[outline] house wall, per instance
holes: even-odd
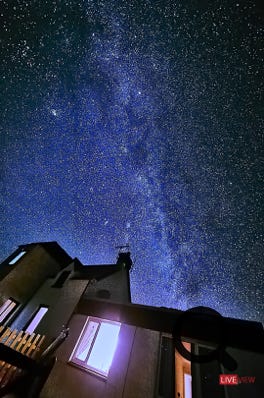
[[[57,362],[42,391],[40,398],[70,398],[74,397],[83,398],[96,398],[100,397],[109,398],[135,398],[142,397],[146,398],[154,396],[160,336],[159,332],[138,328],[134,326],[122,325],[120,331],[117,349],[113,361],[107,380],[102,379],[85,371],[75,367],[68,363],[69,358],[74,348],[87,318],[85,315],[75,314],[69,323],[70,331],[70,335],[57,352]]]
[[[48,278],[28,302],[27,305],[16,318],[12,324],[12,328],[20,330],[24,328],[26,324],[32,316],[41,305],[49,307],[48,311],[43,318],[37,327],[36,332],[46,335],[49,338],[57,336],[61,330],[63,325],[66,325],[87,285],[88,281],[71,280],[70,275],[61,288],[56,288],[52,287],[59,274],[54,278]],[[72,264],[66,268],[63,270],[72,270]]]
[[[39,245],[37,245],[29,251],[19,260],[17,264],[9,265],[12,269],[0,282],[0,305],[11,297],[17,301],[22,305],[26,304],[39,287],[44,283],[47,277],[55,276],[59,272],[60,268],[56,261]]]
[[[155,389],[156,383],[159,351],[160,333],[146,329],[136,328],[135,335],[133,342],[133,350],[132,348],[128,367],[128,371],[124,387],[124,398],[149,397],[153,397]]]
[[[15,264],[12,266],[10,266],[9,262],[14,259],[17,255],[21,253],[22,250],[19,246],[15,251],[2,262],[1,261],[0,268],[0,280],[1,280],[7,276],[10,271],[12,271],[15,266],[19,263],[19,261]]]
[[[213,360],[203,363],[192,363],[192,374],[193,398],[211,398],[212,396],[216,398],[246,398],[250,397],[258,398],[262,398],[264,389],[263,370],[263,353],[258,353],[226,347],[225,348],[225,353],[224,360],[226,363],[226,367],[218,360]],[[238,385],[219,385],[219,374],[236,375],[242,378],[246,376],[255,378],[254,382],[251,383],[247,380],[237,384]],[[197,355],[207,355],[212,350],[196,344],[194,353]]]
[[[131,302],[130,293],[128,270],[124,267],[119,271],[112,274],[111,275],[88,286],[84,295],[85,298],[90,299],[109,299],[110,301],[126,303]],[[109,292],[109,297],[104,297],[100,296],[101,291]]]
[[[224,374],[235,374],[242,378],[246,376],[255,378],[254,382],[250,383],[245,381],[235,386],[225,386],[226,393],[225,398],[249,398],[247,397],[262,398],[263,396],[264,388],[263,369],[264,357],[263,353],[263,349],[264,348],[260,347],[260,352],[262,348],[262,353],[254,353],[249,351],[236,349],[228,347],[227,346],[225,350],[236,363],[236,368],[232,370],[222,367],[221,372]]]

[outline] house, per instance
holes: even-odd
[[[70,398],[74,397],[135,398],[147,397],[168,398],[172,397],[183,398],[211,398],[260,397],[264,391],[260,372],[263,361],[263,329],[260,323],[224,318],[212,310],[202,309],[197,312],[184,312],[173,309],[150,307],[131,303],[130,282],[130,274],[132,267],[131,254],[121,248],[116,263],[112,264],[85,266],[77,258],[73,259],[55,242],[40,242],[20,246],[0,265],[0,323],[17,330],[23,330],[29,333],[40,333],[51,339],[59,334],[63,325],[67,325],[70,331],[68,337],[56,352],[57,360],[40,394],[40,398]],[[228,385],[230,380],[234,382],[233,386]]]

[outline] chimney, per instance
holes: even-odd
[[[127,268],[129,271],[131,268],[133,263],[132,262],[130,255],[132,253],[128,252],[119,252],[117,260],[117,264],[123,264],[125,268]]]

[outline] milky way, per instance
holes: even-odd
[[[17,245],[30,242],[56,240],[70,255],[78,257],[85,265],[115,262],[117,245],[129,243],[134,263],[131,278],[132,299],[136,303],[185,309],[200,305],[212,307],[224,315],[240,318],[260,320],[263,313],[263,151],[263,13],[257,2],[249,1],[128,1],[9,1],[2,1],[1,22],[1,216],[1,258],[5,258]]]

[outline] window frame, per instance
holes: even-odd
[[[18,302],[11,297],[8,299],[1,305],[0,310],[0,324],[5,322],[15,311],[17,308],[19,304]]]
[[[89,373],[100,377],[106,380],[109,374],[118,345],[118,341],[120,333],[121,327],[121,323],[115,321],[99,318],[89,316],[86,320],[68,361],[69,364],[74,366]],[[87,363],[91,357],[96,344],[96,339],[98,341],[98,337],[100,330],[102,324],[114,325],[118,327],[116,339],[114,346],[112,350],[112,354],[110,364],[107,370],[105,371],[97,367],[97,368],[92,366]],[[94,333],[92,337],[92,341],[87,343],[89,346],[84,360],[83,361],[77,358],[77,354],[80,347],[85,336],[86,331],[88,330],[89,326],[93,322],[99,325]]]

